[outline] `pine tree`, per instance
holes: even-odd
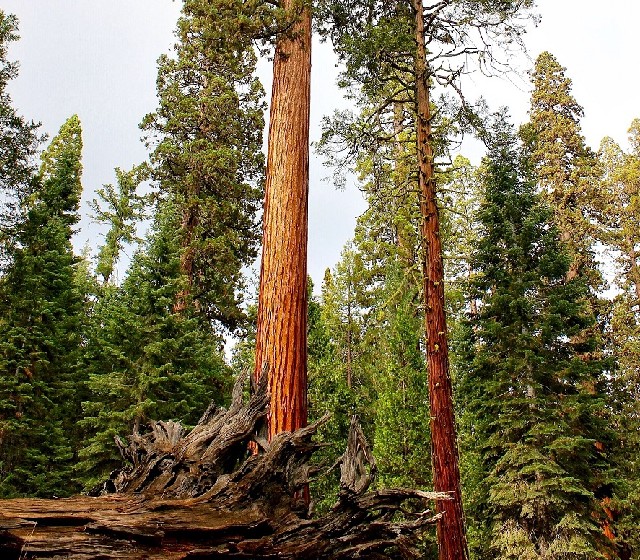
[[[77,471],[80,478],[87,488],[103,479],[121,462],[113,438],[142,432],[150,420],[176,420],[187,426],[194,425],[210,402],[224,403],[229,389],[230,372],[223,359],[221,338],[207,321],[190,305],[183,309],[176,308],[176,298],[184,289],[186,281],[180,267],[180,240],[174,234],[179,226],[178,212],[167,201],[160,208],[144,248],[135,255],[122,287],[107,286],[95,307],[88,337],[86,361],[89,365],[91,397],[84,403],[85,417],[82,423],[88,434]]]
[[[95,213],[93,218],[96,222],[109,225],[109,229],[105,237],[105,243],[100,248],[97,259],[96,273],[102,277],[102,283],[106,286],[111,280],[119,257],[125,244],[133,244],[139,241],[137,234],[137,224],[146,217],[146,209],[153,195],[141,195],[136,192],[140,185],[149,178],[149,168],[147,164],[142,164],[134,167],[129,171],[123,171],[119,168],[115,169],[117,180],[117,187],[107,184],[96,192],[99,198],[92,201],[92,207]]]
[[[571,264],[571,255],[560,241],[548,207],[535,192],[535,183],[517,145],[511,128],[500,114],[492,131],[488,157],[483,167],[484,199],[479,215],[482,230],[474,261],[473,297],[478,300],[479,311],[468,323],[465,343],[467,368],[460,372],[460,391],[468,396],[463,415],[470,465],[474,466],[476,478],[469,506],[470,516],[475,522],[475,554],[477,558],[549,559],[575,557],[599,558],[604,546],[599,520],[604,519],[596,494],[607,479],[606,451],[612,434],[605,425],[602,362],[580,358],[594,346],[593,338],[577,347],[572,338],[593,324],[594,318],[584,300],[588,290],[584,277],[565,278]]]
[[[376,311],[380,325],[380,346],[373,362],[377,367],[374,384],[377,397],[375,405],[375,432],[374,449],[379,466],[381,483],[388,487],[408,486],[427,489],[432,486],[431,464],[428,460],[430,453],[430,440],[424,426],[429,423],[429,412],[427,386],[424,376],[425,365],[421,326],[423,321],[418,307],[419,293],[417,286],[408,282],[406,272],[398,262],[389,262],[387,268],[384,288],[380,291],[381,301],[377,302]]]
[[[335,288],[331,271],[327,269],[322,287],[322,293],[320,297],[313,295],[313,283],[309,280],[308,333],[308,363],[309,383],[308,400],[310,421],[318,420],[328,413],[330,418],[317,437],[326,447],[317,454],[316,459],[320,466],[325,468],[333,463],[345,448],[352,414],[359,415],[361,424],[368,430],[367,415],[362,411],[363,392],[357,388],[347,386],[347,366],[344,361],[345,349],[336,339],[342,341],[346,338],[352,337],[352,351],[358,342],[353,339],[356,328],[356,320],[351,323],[352,333],[346,337],[340,329],[344,329],[341,300],[344,294]],[[319,511],[329,510],[335,503],[334,497],[339,485],[339,469],[333,469],[311,483],[311,493]],[[352,354],[351,373],[358,367],[358,357]],[[355,308],[353,299],[350,304]]]
[[[346,443],[351,416],[357,414],[368,436],[372,437],[372,410],[373,394],[371,376],[371,361],[370,340],[366,340],[366,319],[364,315],[363,292],[366,288],[365,280],[366,276],[360,254],[349,242],[343,250],[341,259],[332,270],[326,270],[319,302],[310,292],[309,319],[309,347],[310,415],[314,420],[329,412],[332,417],[324,434],[334,453],[339,453]]]
[[[38,134],[38,125],[32,122],[28,122],[11,106],[11,99],[7,91],[8,82],[17,76],[18,66],[16,62],[10,62],[7,58],[9,44],[18,39],[16,18],[0,10],[0,275],[8,262],[12,248],[17,239],[15,229],[23,214],[24,209],[23,204],[33,193],[37,185],[37,173],[36,154],[42,139]]]
[[[424,374],[425,368],[421,302],[421,286],[419,264],[419,224],[414,181],[409,175],[406,162],[413,152],[404,142],[412,136],[399,125],[391,161],[375,169],[385,156],[362,157],[359,163],[360,175],[368,180],[362,186],[370,206],[357,222],[354,244],[360,264],[358,299],[362,320],[360,377],[366,374],[373,400],[370,406],[373,423],[372,435],[381,485],[432,488],[430,457],[429,418],[427,386]],[[403,190],[404,196],[393,196]]]
[[[399,99],[410,101],[415,135],[415,158],[412,168],[416,176],[419,194],[421,255],[425,320],[425,350],[429,383],[433,476],[435,490],[451,492],[453,500],[437,502],[437,511],[445,513],[438,523],[439,556],[441,560],[463,559],[468,557],[464,526],[449,357],[444,294],[444,272],[439,210],[437,200],[434,130],[434,83],[457,86],[460,75],[466,71],[470,57],[478,56],[480,66],[495,60],[495,45],[518,44],[522,33],[518,20],[533,3],[529,1],[499,2],[471,2],[451,0],[424,5],[423,0],[383,2],[371,1],[327,0],[319,3],[319,17],[346,67],[342,81],[347,87],[356,86],[373,106],[369,114],[374,122],[381,122]],[[395,120],[387,118],[386,122],[395,124]]]
[[[446,280],[446,301],[453,331],[460,319],[469,313],[475,314],[477,310],[473,299],[468,299],[469,293],[468,285],[472,275],[471,254],[478,240],[478,229],[477,214],[481,197],[480,178],[478,168],[471,164],[470,160],[458,154],[454,160],[451,169],[442,174],[441,187],[442,209],[442,231]]]
[[[82,318],[84,297],[76,284],[76,268],[78,260],[73,253],[71,242],[73,227],[79,220],[78,210],[81,192],[81,126],[76,115],[64,124],[43,155],[38,187],[24,203],[24,216],[18,224],[11,254],[11,264],[2,280],[0,305],[4,319],[0,326],[0,349],[2,441],[0,448],[0,492],[4,495],[34,495],[45,496],[70,494],[75,488],[68,481],[71,464],[78,448],[80,435],[77,428],[83,384],[83,378],[79,369]]]
[[[640,454],[640,337],[640,266],[638,260],[638,230],[640,215],[640,120],[635,119],[629,129],[631,150],[627,153],[609,137],[602,141],[599,152],[603,174],[601,187],[604,201],[600,239],[614,256],[616,274],[615,283],[618,293],[614,300],[611,322],[611,350],[617,362],[617,367],[612,382],[612,421],[621,441],[613,450],[618,476],[610,508],[612,515],[617,518],[610,528],[619,548],[621,558],[632,557],[632,552],[640,549],[637,527],[640,520],[640,465],[638,461]]]
[[[595,261],[593,248],[594,238],[593,218],[599,212],[597,164],[595,154],[587,147],[581,131],[580,120],[585,113],[572,94],[572,80],[566,76],[566,71],[551,53],[543,52],[537,59],[531,77],[533,88],[529,113],[531,121],[523,126],[521,133],[526,142],[537,180],[545,199],[554,212],[554,221],[563,241],[569,248],[573,260],[566,277],[570,280],[578,274],[587,277],[590,286],[597,290],[602,283]]]

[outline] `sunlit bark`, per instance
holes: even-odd
[[[307,424],[307,258],[310,82],[311,58],[311,17],[309,9],[304,9],[291,32],[278,39],[274,57],[274,72],[270,119],[267,176],[265,188],[263,239],[256,348],[256,377],[262,371],[264,364],[268,364],[269,388],[271,398],[268,420],[268,435],[270,440],[278,432],[295,430]],[[282,4],[284,8],[293,8],[295,0],[285,0]]]

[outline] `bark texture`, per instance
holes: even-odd
[[[268,424],[268,439],[283,431],[292,431],[305,426],[307,421],[307,269],[309,150],[310,79],[311,63],[311,17],[309,9],[305,7],[289,34],[285,34],[277,41],[274,58],[263,225],[263,249],[261,265],[256,344],[256,378],[268,363],[270,401]],[[290,10],[295,4],[294,0],[283,0],[282,6]]]
[[[468,552],[462,503],[458,452],[451,379],[450,374],[444,292],[444,273],[442,249],[436,191],[429,88],[429,80],[424,33],[424,17],[422,0],[414,0],[416,15],[416,53],[417,149],[419,164],[419,180],[421,215],[421,232],[423,247],[423,279],[424,285],[426,346],[430,402],[433,476],[435,491],[447,493],[453,498],[449,501],[437,501],[436,511],[444,514],[438,521],[437,536],[440,560],[467,560]]]
[[[375,477],[375,463],[357,422],[352,421],[347,450],[340,461],[341,485],[338,500],[330,513],[312,520],[308,506],[294,494],[307,484],[313,470],[307,461],[319,446],[311,438],[324,420],[297,431],[281,433],[269,443],[255,436],[256,426],[264,420],[268,398],[265,375],[264,380],[248,403],[242,401],[242,383],[237,383],[230,410],[210,408],[193,430],[186,435],[178,424],[157,422],[148,434],[130,436],[128,443],[119,442],[120,450],[133,464],[112,474],[110,480],[94,491],[93,495],[59,500],[21,499],[0,501],[0,558],[7,560],[45,558],[88,559],[254,559],[310,559],[327,560],[352,559],[419,558],[415,545],[419,537],[438,518],[427,511],[427,502],[444,495],[404,489],[368,491]],[[247,441],[252,441],[264,451],[260,454],[247,454]],[[404,512],[405,521],[397,521],[397,513]]]

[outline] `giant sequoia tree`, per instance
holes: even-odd
[[[568,280],[578,275],[588,278],[590,286],[597,290],[601,282],[594,259],[593,249],[594,237],[593,218],[598,209],[597,168],[595,154],[587,147],[581,131],[580,120],[584,113],[583,109],[572,95],[572,80],[566,76],[566,71],[551,53],[543,52],[536,60],[535,67],[531,75],[533,90],[531,98],[530,121],[522,127],[522,135],[526,140],[537,179],[544,197],[554,212],[554,220],[563,241],[569,248],[573,260],[567,275]]]
[[[305,426],[307,421],[307,265],[309,150],[310,79],[311,67],[311,12],[307,3],[285,0],[282,5],[293,22],[291,28],[277,36],[274,56],[268,154],[263,223],[263,246],[261,266],[256,343],[256,376],[260,375],[264,368],[268,370],[271,401],[268,420],[268,433],[270,438],[282,431],[290,431]]]
[[[261,151],[264,107],[262,86],[253,74],[256,62],[250,29],[254,24],[253,3],[200,0],[188,0],[184,4],[177,32],[176,57],[162,56],[159,61],[158,84],[159,108],[145,118],[141,126],[150,133],[155,146],[152,156],[153,172],[162,192],[169,197],[180,216],[181,268],[188,282],[175,304],[183,309],[191,299],[201,313],[231,329],[235,329],[243,318],[240,306],[241,269],[255,259],[258,236],[257,211],[261,195],[264,159]]]

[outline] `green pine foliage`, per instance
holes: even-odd
[[[309,415],[311,421],[319,419],[328,413],[332,417],[318,436],[326,446],[315,458],[325,467],[330,467],[346,446],[351,417],[357,415],[368,438],[372,437],[372,410],[373,392],[370,375],[368,356],[364,355],[362,304],[362,263],[352,247],[347,246],[343,251],[342,258],[333,271],[326,270],[320,298],[313,295],[311,283],[308,314],[308,339]],[[334,469],[316,482],[312,488],[313,495],[327,497],[318,504],[320,510],[334,505],[339,478],[339,471]]]
[[[120,255],[125,245],[131,246],[139,241],[137,234],[137,227],[142,220],[147,217],[147,210],[153,194],[142,195],[137,192],[139,188],[149,177],[149,166],[144,163],[126,171],[116,168],[117,187],[109,184],[97,190],[98,199],[92,200],[93,217],[96,222],[109,225],[109,229],[105,236],[105,243],[100,247],[97,258],[96,274],[102,277],[102,283],[106,285],[111,281]]]
[[[262,199],[264,157],[261,149],[265,107],[263,88],[254,74],[257,59],[253,47],[253,32],[260,28],[260,11],[253,13],[253,2],[210,0],[186,0],[178,24],[175,58],[164,56],[160,57],[157,82],[159,106],[155,112],[146,116],[140,126],[149,133],[148,142],[155,147],[151,157],[154,176],[161,190],[172,198],[175,210],[181,216],[178,225],[181,239],[182,267],[189,282],[186,288],[202,313],[233,331],[244,320],[241,308],[242,267],[251,264],[256,255],[259,232],[257,213]]]
[[[0,448],[0,494],[4,496],[25,495],[49,496],[70,494],[76,489],[70,481],[70,470],[78,448],[80,435],[77,428],[84,378],[79,368],[84,298],[76,282],[78,259],[74,256],[71,244],[72,229],[79,219],[78,210],[81,192],[81,126],[77,117],[73,116],[64,124],[43,155],[38,187],[22,205],[23,217],[17,224],[11,254],[11,263],[0,283],[2,318],[0,325],[0,411],[2,441]]]
[[[542,195],[553,211],[555,224],[573,259],[566,277],[581,275],[586,277],[590,286],[597,290],[602,286],[602,279],[597,267],[593,248],[595,232],[593,225],[601,207],[596,156],[586,144],[581,131],[580,119],[584,116],[584,110],[572,95],[572,80],[566,76],[566,70],[550,52],[544,52],[537,58],[531,77],[533,88],[529,113],[531,120],[522,127],[521,135],[524,139]]]
[[[86,356],[90,377],[91,398],[84,403],[85,418],[82,422],[89,435],[81,453],[82,461],[78,467],[78,476],[88,488],[101,480],[121,462],[113,438],[143,432],[148,421],[158,419],[179,421],[186,426],[194,425],[212,400],[220,404],[226,401],[230,380],[230,368],[225,365],[222,352],[222,339],[192,305],[182,308],[176,305],[178,296],[184,289],[185,279],[180,270],[180,245],[175,233],[178,227],[176,209],[167,201],[161,205],[145,247],[135,255],[126,278],[120,287],[108,286],[93,310],[92,327],[89,332]]]
[[[614,490],[611,511],[615,519],[612,528],[621,551],[628,552],[640,549],[640,537],[637,529],[640,522],[640,280],[640,267],[638,261],[638,237],[640,219],[640,120],[635,118],[629,130],[630,151],[626,151],[609,137],[602,141],[599,152],[602,171],[602,181],[600,185],[605,208],[602,213],[600,239],[614,256],[616,275],[614,283],[618,293],[613,302],[613,309],[610,326],[611,347],[617,366],[612,381],[611,405],[613,409],[612,420],[615,429],[621,436],[621,444],[614,449],[614,454],[617,472],[617,484]]]
[[[411,276],[397,256],[399,249],[396,244],[365,235],[364,215],[356,244],[348,244],[334,270],[325,274],[320,302],[312,301],[310,308],[310,404],[314,418],[331,411],[333,417],[323,435],[338,454],[345,445],[351,414],[357,414],[374,449],[378,466],[380,484],[384,486],[410,485],[428,488],[431,479],[429,458],[428,407],[422,339],[422,321],[418,306],[419,288],[410,282]]]
[[[15,229],[24,214],[24,201],[32,195],[37,185],[37,168],[36,155],[42,138],[38,137],[38,125],[32,122],[27,122],[12,106],[12,101],[7,91],[8,83],[18,75],[18,64],[7,59],[9,45],[18,39],[16,18],[0,10],[0,274],[11,258],[11,250],[17,239]]]
[[[594,318],[585,304],[586,284],[581,278],[564,281],[571,262],[570,252],[560,243],[550,210],[535,192],[535,183],[517,145],[511,127],[499,115],[490,138],[489,153],[483,167],[484,200],[479,215],[482,233],[475,252],[472,296],[479,304],[478,314],[469,319],[460,352],[464,354],[459,379],[459,392],[465,399],[462,418],[467,488],[467,518],[473,527],[471,547],[476,558],[548,559],[571,558],[600,558],[604,546],[599,522],[604,520],[598,496],[608,477],[606,450],[611,443],[604,412],[602,361],[579,358],[593,348],[594,340],[583,340],[579,348],[574,337],[592,325]]]
[[[423,343],[423,320],[419,312],[419,293],[416,287],[407,285],[405,271],[396,263],[390,263],[385,285],[385,306],[379,312],[383,315],[381,329],[379,369],[375,382],[377,397],[375,423],[375,451],[380,470],[380,483],[387,487],[409,486],[420,488],[430,488],[431,476],[428,398]]]

